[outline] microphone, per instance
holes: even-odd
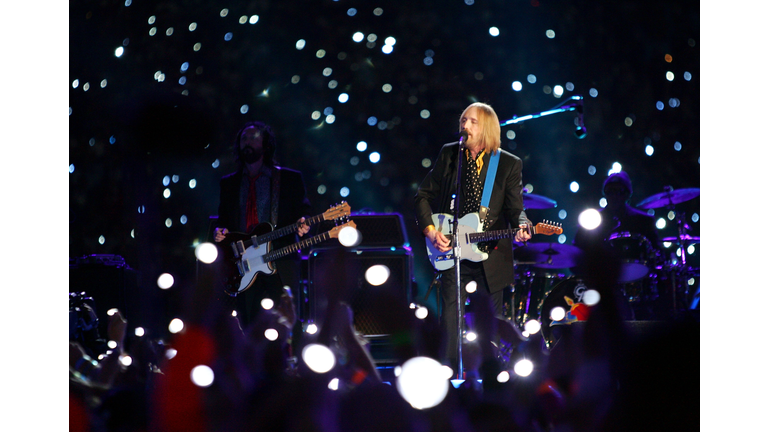
[[[468,138],[468,133],[465,129],[460,132],[459,141],[460,146],[464,146],[465,145]]]
[[[587,133],[586,127],[584,123],[583,108],[583,101],[580,100],[576,108],[577,114],[577,126],[574,132],[574,136],[578,139],[582,139],[586,137]]]

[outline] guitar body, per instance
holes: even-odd
[[[440,252],[427,240],[426,245],[428,257],[433,267],[439,271],[450,269],[455,265],[454,252],[457,246],[461,248],[461,259],[479,262],[486,260],[489,255],[478,248],[478,243],[514,237],[520,228],[515,228],[483,232],[481,220],[478,213],[470,213],[459,219],[456,229],[457,233],[452,233],[453,225],[453,215],[439,213],[431,215],[435,228],[452,241],[453,249],[447,252]],[[529,229],[531,234],[553,235],[562,233],[562,228],[558,225],[547,223],[539,223]]]
[[[264,263],[261,257],[271,250],[271,241],[254,247],[252,243],[252,238],[270,233],[273,229],[271,224],[264,222],[253,228],[248,234],[239,232],[231,232],[226,235],[224,240],[217,244],[219,251],[222,256],[224,265],[224,291],[228,294],[234,296],[252,286],[258,273],[273,274],[275,270],[272,263]]]
[[[482,231],[482,223],[478,213],[470,213],[459,219],[456,234],[452,233],[454,215],[439,213],[432,215],[433,223],[438,231],[450,238],[453,237],[453,249],[447,252],[441,252],[437,250],[431,242],[426,242],[428,257],[433,267],[439,271],[450,269],[454,266],[454,253],[456,246],[461,247],[462,259],[478,262],[484,261],[488,258],[488,254],[480,250],[476,243],[469,243],[468,235]]]

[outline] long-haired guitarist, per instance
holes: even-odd
[[[492,107],[484,103],[473,103],[466,108],[459,118],[459,132],[466,132],[465,149],[459,156],[460,142],[445,144],[441,149],[430,171],[422,182],[415,197],[415,205],[417,221],[427,239],[439,252],[451,251],[451,242],[444,234],[445,230],[436,228],[433,222],[433,213],[454,214],[458,156],[462,158],[461,190],[459,218],[467,214],[479,211],[491,155],[496,152],[500,153],[487,213],[483,220],[484,230],[505,229],[510,227],[525,226],[530,224],[524,212],[522,193],[522,162],[520,158],[501,149],[500,124],[497,116]],[[489,256],[483,262],[461,261],[462,306],[468,294],[464,288],[469,281],[477,281],[477,290],[491,296],[495,313],[501,317],[503,304],[503,289],[514,282],[513,252],[511,239],[505,238],[486,245]],[[444,359],[456,370],[457,360],[457,291],[454,268],[436,273],[441,278],[442,314],[442,324],[447,334]],[[531,234],[521,229],[515,236],[516,241],[527,241]]]
[[[276,139],[272,128],[263,122],[253,121],[245,124],[236,134],[233,146],[238,167],[237,171],[222,178],[220,182],[220,199],[217,225],[214,231],[214,240],[221,243],[230,231],[248,233],[267,222],[275,228],[300,223],[296,235],[303,236],[309,231],[310,227],[301,223],[312,213],[301,172],[277,166],[275,162]],[[236,307],[241,325],[244,329],[261,309],[261,300],[268,296],[278,305],[284,286],[289,286],[294,293],[298,292],[301,272],[299,257],[291,255],[274,262],[278,272],[272,275],[260,275],[254,286],[236,296]],[[274,241],[274,249],[297,241],[294,234]]]

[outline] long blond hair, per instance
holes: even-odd
[[[499,150],[501,145],[500,124],[498,117],[493,108],[488,104],[479,102],[475,102],[468,106],[462,113],[459,119],[459,131],[461,131],[461,120],[466,114],[469,109],[473,107],[477,108],[478,113],[478,119],[482,126],[482,130],[480,140],[487,152],[492,154]]]

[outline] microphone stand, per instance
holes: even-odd
[[[457,171],[455,192],[454,205],[454,214],[452,230],[453,234],[452,239],[453,243],[455,275],[456,279],[457,309],[457,379],[463,379],[462,339],[462,333],[463,327],[462,323],[463,317],[462,313],[461,288],[461,273],[460,269],[461,253],[460,243],[457,239],[458,231],[457,233],[460,208],[461,186],[461,177],[463,166],[463,151],[466,147],[466,138],[461,136],[459,142],[459,146],[457,162]]]
[[[519,117],[515,115],[513,118],[503,122],[499,125],[502,127],[513,124],[536,118],[538,118],[553,114],[577,110],[581,109],[583,105],[583,97],[578,95],[574,95],[559,105],[549,110],[534,114],[531,114]]]

